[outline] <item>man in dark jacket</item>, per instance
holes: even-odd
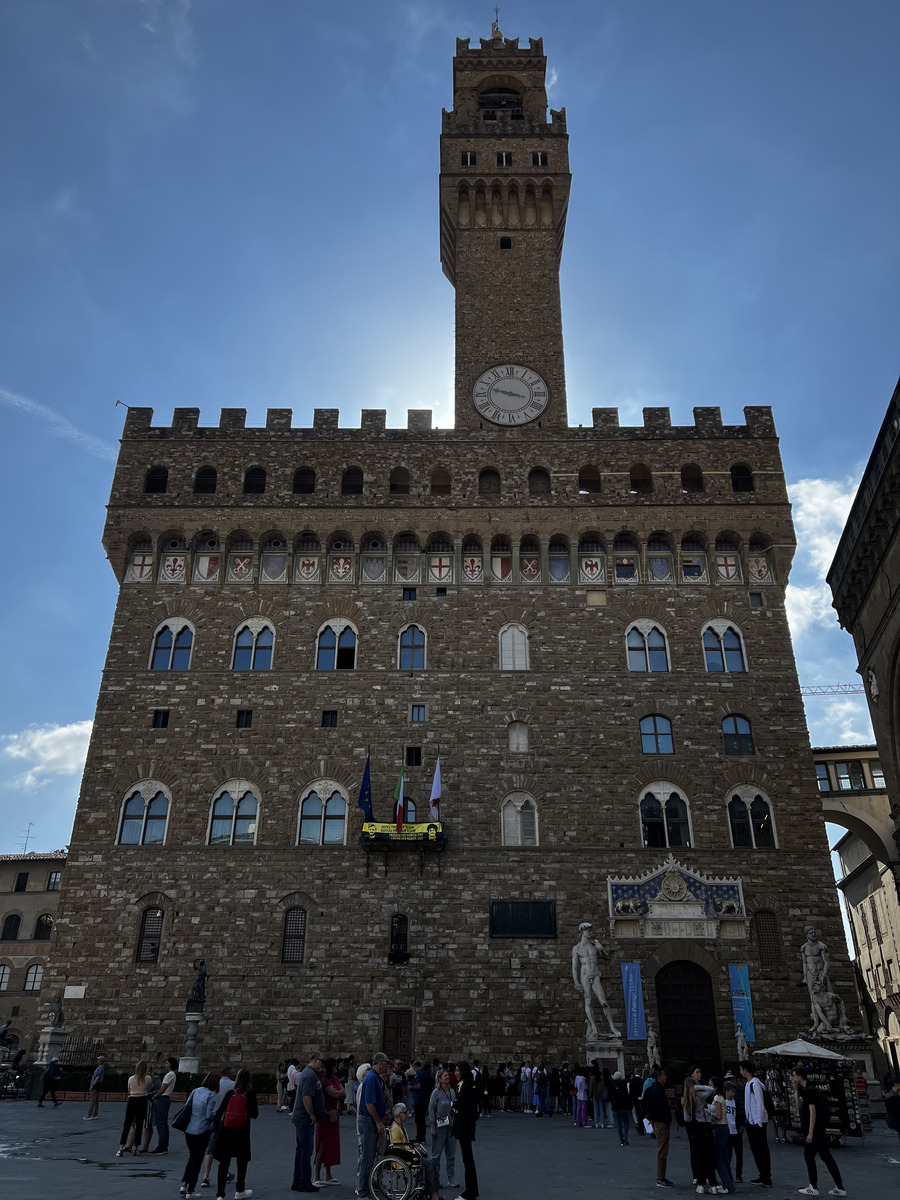
[[[635,1123],[639,1136],[645,1136],[645,1132],[641,1110],[641,1101],[643,1089],[643,1077],[636,1071],[628,1083],[628,1091]]]
[[[42,1078],[42,1092],[37,1106],[42,1108],[44,1099],[49,1092],[54,1106],[59,1106],[56,1089],[61,1075],[61,1070],[58,1057],[54,1057],[44,1072]]]
[[[644,1094],[643,1101],[643,1109],[646,1119],[651,1123],[657,1143],[657,1187],[670,1188],[674,1186],[666,1175],[671,1119],[671,1110],[665,1088],[667,1078],[665,1069],[661,1067],[652,1067],[651,1074],[653,1081]]]

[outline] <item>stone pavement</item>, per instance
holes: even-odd
[[[71,1102],[38,1110],[33,1102],[5,1101],[0,1102],[0,1196],[5,1200],[154,1200],[178,1200],[180,1179],[186,1160],[183,1136],[173,1131],[170,1155],[115,1158],[125,1105],[109,1103],[101,1107],[99,1120],[85,1123],[86,1103]],[[612,1195],[628,1200],[663,1195],[655,1187],[655,1141],[633,1135],[630,1147],[619,1147],[613,1130],[575,1129],[570,1118],[537,1119],[527,1115],[498,1113],[479,1122],[475,1153],[482,1199],[549,1200]],[[253,1158],[247,1178],[256,1200],[295,1200],[290,1190],[294,1141],[289,1116],[266,1106],[253,1128]],[[895,1195],[900,1185],[900,1160],[898,1136],[880,1126],[860,1144],[857,1139],[835,1153],[850,1197]],[[771,1145],[775,1186],[769,1193],[748,1184],[738,1185],[738,1194],[788,1199],[807,1183],[800,1147]],[[321,1190],[336,1200],[353,1200],[353,1167],[356,1157],[354,1118],[341,1119],[343,1166],[334,1171],[342,1186]],[[676,1185],[671,1196],[692,1196],[686,1138],[674,1125],[668,1175]],[[745,1180],[753,1177],[752,1160],[745,1146]],[[826,1172],[819,1180],[823,1197],[832,1183]],[[454,1200],[457,1191],[444,1187],[444,1200]],[[214,1200],[215,1186],[200,1194]],[[233,1183],[228,1190],[228,1200],[233,1200]]]

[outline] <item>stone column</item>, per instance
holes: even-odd
[[[199,1058],[197,1054],[197,1043],[199,1023],[202,1021],[203,1015],[202,1011],[186,1011],[185,1016],[187,1029],[184,1055],[180,1057],[179,1071],[189,1073],[197,1073],[199,1069]]]

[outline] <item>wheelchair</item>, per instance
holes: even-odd
[[[406,1145],[386,1146],[386,1154],[376,1159],[369,1176],[369,1191],[374,1200],[422,1200],[426,1195],[424,1163],[424,1148],[417,1150],[414,1143]]]

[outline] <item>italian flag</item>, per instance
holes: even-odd
[[[404,777],[402,766],[400,774],[394,793],[396,818],[396,832],[401,834],[404,821]]]

